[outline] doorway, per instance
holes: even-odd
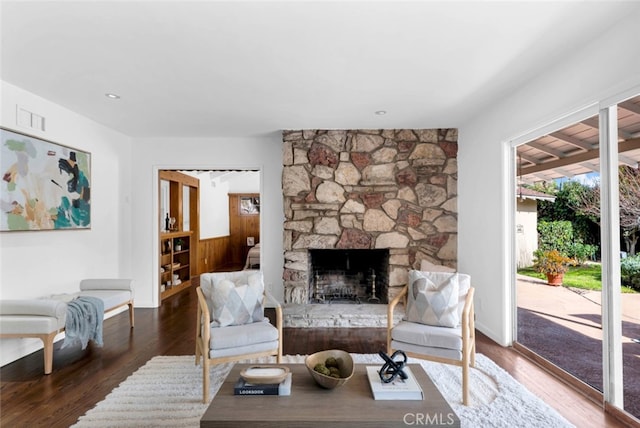
[[[247,267],[246,262],[252,260],[251,268],[260,268],[260,235],[261,171],[257,169],[213,169],[194,170],[180,169],[179,173],[195,178],[199,184],[197,210],[192,212],[192,216],[197,216],[198,231],[197,240],[197,257],[193,268],[194,276],[207,272],[241,270]],[[251,260],[249,256],[249,250],[253,250]],[[251,204],[248,208],[247,199]]]

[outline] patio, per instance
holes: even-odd
[[[518,324],[518,342],[602,392],[602,341],[601,318],[601,296],[600,292],[560,287],[553,287],[546,285],[545,281],[525,276],[518,275],[517,282]],[[640,417],[640,350],[640,343],[633,341],[640,339],[640,293],[636,294],[622,294],[622,334],[625,410],[637,417]]]

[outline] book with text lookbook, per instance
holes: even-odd
[[[389,383],[382,382],[379,375],[379,366],[366,366],[367,374],[370,386],[375,400],[423,400],[423,392],[410,368],[405,366],[403,370],[408,376],[406,380],[401,379],[399,376],[393,381]]]
[[[254,384],[247,382],[244,378],[240,377],[234,386],[234,395],[274,395],[287,396],[291,394],[292,373],[288,373],[288,374],[283,382],[271,384]]]

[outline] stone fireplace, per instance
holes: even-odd
[[[352,281],[363,284],[365,289],[361,298],[366,298],[366,283],[371,281],[371,268],[346,269],[346,259],[338,258],[330,262],[338,273],[326,272],[316,278],[316,273],[311,266],[312,250],[384,250],[386,267],[384,287],[376,290],[382,302],[392,299],[406,282],[409,268],[419,268],[422,259],[456,268],[457,249],[457,129],[405,130],[309,130],[283,131],[284,260],[284,281],[285,303],[307,304],[315,299],[316,280],[329,291],[328,283],[349,284],[341,290],[348,296]],[[374,269],[377,284],[378,272]]]

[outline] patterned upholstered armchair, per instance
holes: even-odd
[[[265,356],[276,356],[279,363],[282,355],[282,313],[280,304],[265,290],[262,272],[254,270],[245,271],[218,273],[209,273],[200,275],[200,285],[197,289],[198,302],[195,357],[198,365],[203,358],[203,402],[207,404],[209,397],[209,365]],[[272,325],[264,315],[264,303],[270,299],[276,307],[276,326]]]
[[[469,367],[475,366],[475,333],[473,300],[474,289],[470,284],[470,275],[453,272],[428,272],[411,270],[409,274],[408,284],[390,303],[388,307],[387,350],[389,354],[399,349],[413,357],[462,366],[462,399],[464,406],[469,404]],[[402,300],[405,304],[406,314],[403,320],[394,326],[393,311]]]

